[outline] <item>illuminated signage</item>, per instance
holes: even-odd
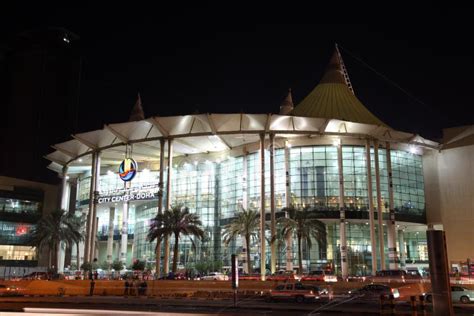
[[[135,200],[142,200],[155,199],[159,189],[157,185],[151,185],[149,186],[144,186],[136,187],[128,189],[123,189],[113,190],[102,192],[97,198],[97,203],[100,204],[114,202],[125,202]]]
[[[125,158],[121,163],[119,167],[119,175],[122,180],[126,182],[132,180],[135,176],[137,172],[137,164],[135,160],[131,158]]]

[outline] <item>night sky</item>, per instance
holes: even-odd
[[[183,3],[149,6],[140,5],[136,2],[120,5],[116,2],[107,6],[80,2],[81,6],[31,6],[23,2],[19,6],[2,10],[0,35],[2,52],[7,52],[12,39],[21,31],[51,27],[63,27],[81,37],[74,44],[81,56],[81,76],[77,114],[71,122],[72,132],[82,132],[102,128],[103,124],[126,121],[139,91],[146,116],[158,115],[162,116],[194,113],[221,112],[277,113],[288,88],[292,88],[295,105],[305,97],[319,81],[334,49],[334,42],[338,43],[357,96],[365,106],[389,126],[402,131],[418,133],[427,138],[437,140],[441,139],[443,128],[474,123],[472,106],[473,74],[472,24],[469,9],[461,7],[451,8],[430,5],[406,6],[399,2],[394,6],[365,8],[359,7],[323,7],[317,2],[305,6],[292,2],[281,6],[271,5],[258,7],[254,4],[235,2],[235,6],[219,6],[203,3],[190,6]],[[39,154],[21,160],[16,165],[10,160],[7,174],[54,183],[57,176],[43,168],[49,163],[42,156],[50,152],[49,145],[71,139],[69,133],[55,133],[51,136],[38,138]],[[18,171],[29,158],[38,171],[30,176]],[[3,86],[2,109],[10,105],[11,85]],[[45,121],[41,128],[48,129],[54,122]],[[15,156],[19,153],[5,151],[3,155]],[[9,64],[3,53],[1,62]],[[16,132],[24,133],[19,127]]]

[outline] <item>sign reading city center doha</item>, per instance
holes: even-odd
[[[122,180],[126,182],[132,180],[135,176],[137,172],[137,164],[135,160],[131,158],[125,158],[121,163],[119,167],[119,175]]]

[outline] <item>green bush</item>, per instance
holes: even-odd
[[[116,271],[120,271],[122,270],[124,266],[122,262],[120,260],[116,260],[112,262],[111,268],[115,270]]]

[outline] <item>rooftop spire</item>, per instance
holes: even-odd
[[[293,100],[292,99],[291,88],[289,88],[288,91],[288,93],[284,100],[282,102],[280,106],[280,110],[279,114],[282,115],[288,115],[294,108]]]
[[[135,104],[133,108],[132,109],[129,119],[129,121],[137,121],[144,120],[145,118],[141,100],[140,93],[138,93],[138,96]]]
[[[337,45],[320,83],[293,109],[291,115],[332,119],[361,123],[387,126],[375,116],[359,101],[355,95]]]

